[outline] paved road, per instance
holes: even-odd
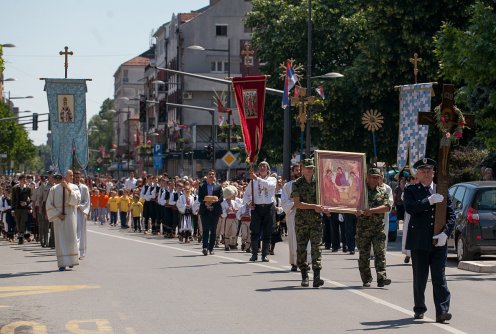
[[[58,272],[53,250],[41,248],[35,244],[15,245],[0,240],[0,333],[261,333],[344,333],[370,331],[377,333],[495,333],[496,321],[492,314],[496,307],[495,274],[478,274],[457,269],[454,259],[450,259],[447,276],[452,294],[452,312],[454,316],[449,324],[441,325],[431,320],[435,317],[431,288],[426,291],[428,310],[424,321],[413,321],[411,266],[403,264],[403,257],[398,250],[400,242],[390,243],[387,259],[389,276],[394,284],[385,288],[377,288],[374,282],[371,288],[362,288],[357,266],[357,254],[353,255],[324,251],[322,275],[326,281],[324,287],[317,289],[300,287],[300,274],[289,272],[287,243],[279,243],[270,263],[248,263],[249,254],[240,251],[228,252],[218,249],[213,256],[202,256],[199,243],[184,244],[154,236],[144,235],[105,226],[89,224],[89,255],[72,271]]]

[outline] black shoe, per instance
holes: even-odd
[[[24,239],[21,237],[19,237],[18,242],[19,246],[20,245],[24,243]]]
[[[225,246],[225,251],[230,251],[230,247],[229,246]]]
[[[208,252],[207,248],[203,248],[202,252],[205,257],[208,253]]]
[[[255,253],[254,255],[251,256],[249,260],[249,261],[253,262],[257,261],[258,257]]]
[[[445,323],[443,322],[447,321],[451,320],[452,316],[452,314],[450,313],[442,313],[444,314],[437,315],[436,318],[436,322],[439,323]]]
[[[338,249],[332,249],[331,253],[332,252],[338,252]]]
[[[297,272],[298,270],[297,266],[295,265],[291,265],[291,267],[290,271],[293,272]]]
[[[369,282],[364,282],[363,285],[363,287],[370,287],[371,285],[371,283]]]
[[[264,256],[262,256],[262,262],[269,262],[269,261],[268,257]]]
[[[308,273],[306,270],[302,270],[301,272],[302,276],[301,286],[303,287],[307,287],[309,286],[309,282]]]
[[[423,319],[424,317],[424,313],[417,313],[417,311],[414,315],[414,319]]]
[[[209,255],[214,255],[215,254],[213,250],[210,250],[209,253]]]
[[[347,251],[348,253],[348,249],[346,247],[342,249],[342,252],[346,253]]]
[[[391,284],[391,280],[386,278],[387,279],[382,279],[378,280],[377,285],[379,287],[384,287],[385,285],[389,285]]]
[[[350,251],[349,253],[350,255],[354,255],[355,253],[355,251]]]
[[[406,264],[410,262],[410,256],[405,256],[404,261],[405,265]]]
[[[324,281],[320,278],[320,269],[314,271],[313,280],[313,286],[314,288],[318,288],[323,285],[324,285]]]

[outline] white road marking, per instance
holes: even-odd
[[[400,306],[368,294],[364,292],[350,287],[344,284],[321,277],[324,280],[332,285],[342,288],[349,288],[345,290],[353,293],[375,303],[380,304],[394,310],[409,316],[413,318],[414,313]],[[89,232],[119,239],[126,240],[158,247],[166,248],[183,252],[197,254],[203,254],[199,251],[191,250],[168,245],[152,243],[154,242],[138,240],[128,237],[118,236],[106,233],[95,231],[88,229]],[[433,321],[428,323],[441,329],[454,334],[467,334],[467,333],[445,324],[441,324],[434,322],[434,320],[424,316],[424,321]],[[287,266],[282,266],[278,267],[265,264],[261,262],[247,262],[247,264],[261,267],[274,270],[286,270]],[[215,257],[234,262],[239,262],[240,259],[215,254],[208,257]],[[277,263],[270,259],[271,263]]]

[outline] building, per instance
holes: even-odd
[[[242,137],[234,134],[231,127],[231,144],[226,143],[229,132],[227,113],[219,114],[214,103],[216,93],[226,98],[224,103],[233,109],[231,122],[239,126],[239,119],[235,107],[234,96],[228,92],[228,85],[157,70],[154,66],[148,66],[145,72],[145,98],[153,103],[147,103],[147,117],[149,125],[144,131],[150,134],[150,124],[154,124],[153,144],[163,144],[164,170],[173,175],[203,175],[207,169],[212,167],[212,161],[207,157],[205,147],[213,144],[216,152],[215,166],[218,171],[226,170],[227,166],[220,160],[228,149],[236,149]],[[244,18],[252,8],[251,2],[244,0],[211,0],[209,6],[187,13],[174,14],[170,21],[161,26],[154,34],[156,41],[154,64],[158,67],[173,69],[223,79],[227,77],[259,73],[256,57],[250,49],[251,30],[245,26]],[[179,106],[172,106],[170,103],[208,108],[212,110],[200,110]],[[221,120],[225,126],[220,127]],[[230,94],[232,99],[227,99]]]

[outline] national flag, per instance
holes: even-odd
[[[289,104],[289,94],[291,90],[296,84],[298,82],[298,78],[296,74],[295,74],[290,60],[287,60],[286,67],[286,73],[284,83],[283,95],[282,104],[282,108],[286,108]]]
[[[319,96],[323,99],[325,99],[324,88],[321,84],[320,86],[315,89]]]

